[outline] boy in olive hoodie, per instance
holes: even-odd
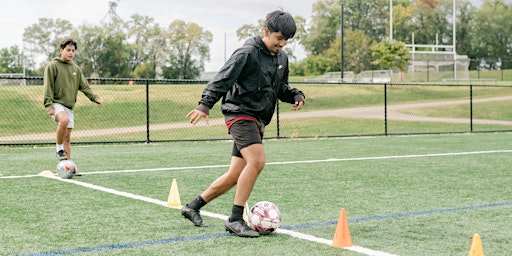
[[[58,160],[66,160],[71,158],[70,144],[71,133],[74,126],[74,117],[73,108],[76,102],[78,91],[80,91],[92,101],[102,106],[104,101],[93,93],[80,67],[73,62],[74,55],[77,48],[77,42],[69,38],[64,40],[60,44],[60,48],[61,58],[56,57],[45,67],[44,76],[44,105],[48,113],[58,124],[56,134],[56,154]]]

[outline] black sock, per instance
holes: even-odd
[[[205,205],[208,203],[200,196],[202,195],[198,195],[195,199],[190,202],[191,203],[186,204],[186,206],[195,210],[198,211]]]
[[[229,222],[240,221],[238,220],[243,220],[243,218],[244,206],[234,205],[233,204],[231,216],[229,218]]]

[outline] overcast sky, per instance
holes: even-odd
[[[116,12],[123,20],[128,20],[131,15],[136,14],[152,17],[162,27],[166,27],[174,20],[178,19],[188,22],[196,23],[213,34],[213,41],[210,47],[211,60],[205,66],[206,71],[216,71],[221,67],[224,61],[242,42],[236,40],[236,29],[245,24],[251,24],[256,25],[258,20],[263,18],[267,13],[280,8],[294,15],[299,15],[309,20],[311,16],[312,6],[318,0],[119,0],[117,4]],[[70,21],[75,27],[82,24],[98,25],[102,20],[109,18],[109,0],[16,0],[4,3],[0,12],[0,49],[15,45],[22,46],[22,35],[25,28],[37,23],[39,18],[64,19]],[[303,49],[296,49],[295,54],[300,58],[304,57]],[[482,0],[471,0],[477,4]]]
[[[280,8],[294,15],[299,15],[306,18],[310,17],[313,3],[317,0],[119,0],[116,12],[122,19],[127,20],[134,14],[152,17],[162,27],[166,27],[173,21],[177,19],[196,23],[213,34],[213,41],[210,47],[210,54],[211,60],[205,66],[206,71],[217,71],[222,65],[226,55],[229,56],[242,42],[237,41],[236,30],[244,24],[251,24],[256,25],[258,20],[264,18],[267,13]],[[102,20],[109,18],[109,0],[19,0],[11,1],[2,7],[0,18],[1,35],[0,40],[0,49],[15,45],[22,46],[22,35],[25,28],[37,23],[39,18],[64,19],[70,21],[75,27],[82,24],[98,25]]]

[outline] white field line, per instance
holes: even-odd
[[[125,197],[159,205],[167,207],[167,202],[126,192],[124,192],[100,186],[71,179],[62,179],[59,177],[54,175],[50,172],[42,172],[40,176],[60,181],[74,184],[88,188]],[[289,230],[279,229],[274,232],[288,235],[297,238],[314,242],[321,243],[328,245],[332,245],[333,241]],[[373,256],[396,256],[396,255],[374,250],[367,248],[362,247],[355,245],[347,247],[343,247],[345,249],[361,253],[366,255]],[[223,220],[227,220],[228,216],[223,215],[201,210],[201,215]],[[180,207],[168,207],[175,209],[180,209]]]
[[[440,157],[447,156],[468,155],[485,154],[502,153],[511,153],[512,150],[491,150],[487,151],[458,152],[446,153],[418,154],[406,155],[384,156],[367,157],[351,158],[335,158],[315,160],[284,161],[282,162],[269,162],[265,165],[281,165],[288,164],[311,163],[331,162],[344,161],[351,161],[374,160],[397,159],[408,158],[431,157]],[[157,168],[127,170],[99,171],[101,172],[79,172],[83,175],[99,174],[122,173],[144,172],[159,171],[184,170],[195,169],[229,168],[229,165],[208,165],[206,166],[197,166],[179,167]],[[37,177],[40,175],[25,175],[21,176],[0,176],[0,179],[20,178]]]

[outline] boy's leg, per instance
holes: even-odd
[[[200,209],[209,202],[228,191],[234,186],[236,185],[239,176],[245,165],[245,160],[241,158],[233,156],[231,160],[229,171],[218,178],[200,195],[190,202],[186,204],[181,208],[181,212],[183,216],[191,221],[195,226],[202,227],[209,227],[202,219],[200,215]]]
[[[67,159],[71,159],[71,151],[70,144],[72,128],[67,128],[64,135],[63,142],[64,150],[67,156]]]
[[[228,191],[236,185],[239,179],[240,174],[246,165],[246,161],[242,158],[237,157],[233,156],[231,159],[230,166],[228,172],[224,174],[215,180],[201,195],[206,202],[209,202]]]
[[[263,169],[265,165],[265,154],[264,149],[262,144],[254,144],[241,150],[241,154],[242,153],[247,164],[246,164],[238,178],[237,186],[234,201],[234,205],[238,205],[245,206],[247,201],[259,175]]]
[[[68,132],[68,127],[69,121],[68,116],[65,111],[60,111],[57,113],[55,113],[55,121],[59,123],[58,124],[56,132],[57,156],[58,160],[64,160],[68,159],[68,156],[66,155],[66,151],[64,143]]]
[[[238,178],[236,191],[231,214],[225,225],[226,230],[241,237],[259,237],[259,233],[249,227],[243,219],[244,208],[253,188],[257,178],[265,165],[265,154],[262,142],[262,132],[258,124],[252,121],[239,121],[231,126],[231,132],[240,155],[242,156],[246,163]]]
[[[247,163],[241,173],[238,179],[236,191],[231,215],[225,225],[226,230],[241,237],[259,237],[259,233],[249,227],[243,219],[244,208],[256,181],[258,176],[265,165],[265,155],[262,144],[253,144],[242,149],[241,152]]]

